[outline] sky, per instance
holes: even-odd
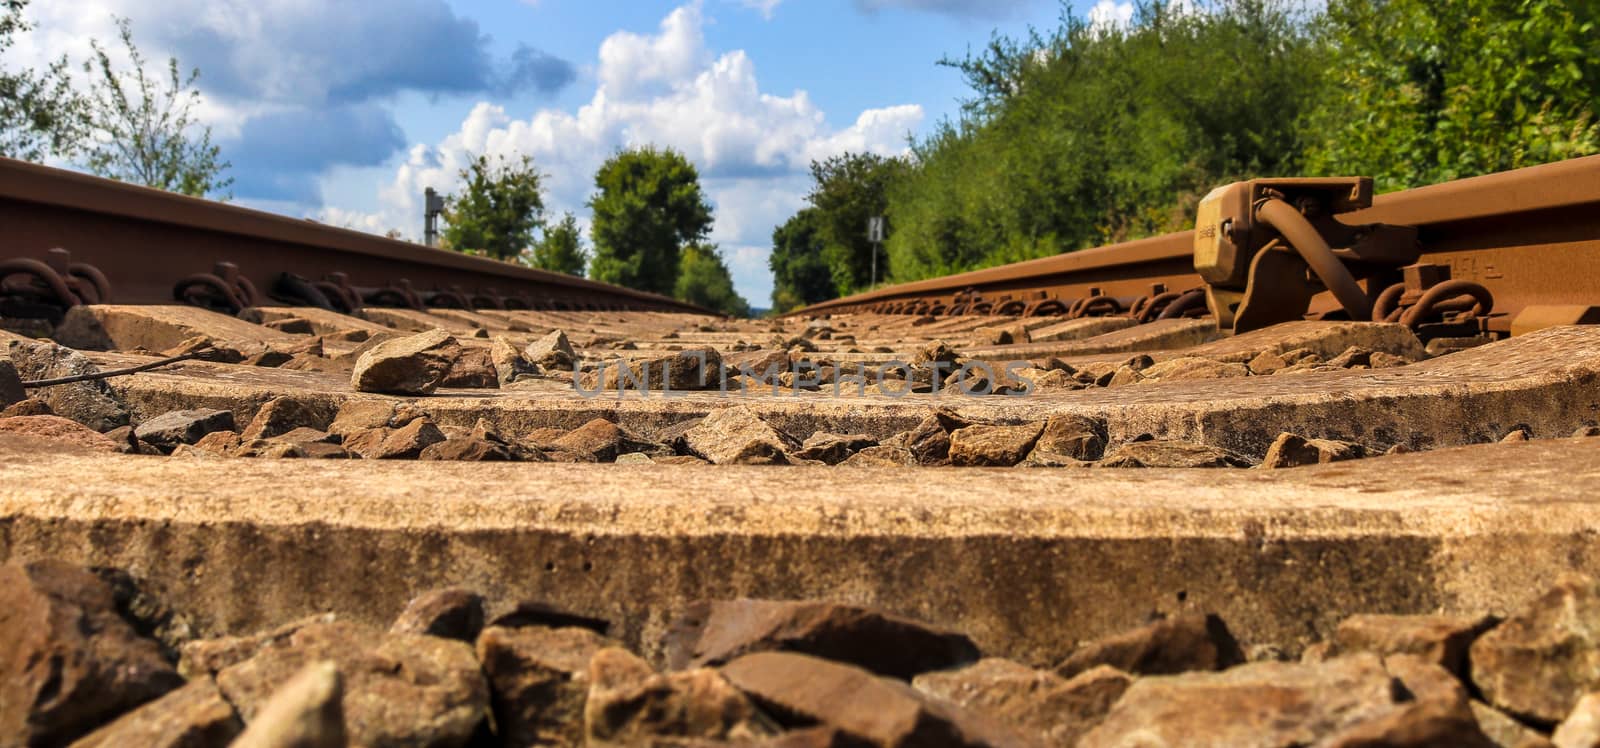
[[[904,153],[908,139],[955,115],[967,90],[958,71],[935,65],[940,58],[980,50],[994,32],[1013,35],[1054,27],[1065,7],[1105,23],[1126,19],[1132,3],[1108,0],[845,0],[129,0],[34,0],[26,14],[37,28],[19,40],[6,64],[35,64],[60,54],[85,60],[89,39],[115,39],[114,18],[128,18],[144,57],[159,62],[170,56],[201,71],[199,116],[232,165],[234,201],[247,206],[377,233],[396,228],[409,239],[421,235],[422,192],[428,186],[447,194],[460,188],[457,173],[474,155],[530,157],[545,177],[550,215],[573,211],[586,229],[595,170],[617,149],[650,144],[675,148],[695,162],[717,218],[710,238],[722,248],[739,292],[759,308],[768,305],[773,282],[767,264],[772,230],[804,205],[810,162],[847,152]]]

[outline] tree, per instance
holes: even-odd
[[[487,156],[480,155],[457,174],[464,183],[464,193],[447,195],[444,216],[446,225],[441,233],[446,246],[457,251],[468,252],[477,251],[503,261],[513,261],[533,245],[533,232],[544,224],[543,178],[527,155],[510,162],[503,155],[491,163]]]
[[[42,71],[27,69],[12,71],[0,68],[0,156],[38,162],[49,156],[71,156],[82,138],[82,112],[84,101],[72,90],[67,58],[62,56]],[[0,0],[0,56],[13,45],[15,35],[33,29],[22,16],[29,0]]]
[[[679,151],[647,147],[619,152],[602,165],[595,177],[597,193],[589,203],[593,213],[591,232],[594,254],[589,270],[591,278],[651,292],[667,294],[674,292],[680,268],[680,255],[683,248],[708,236],[713,221],[711,208],[703,194],[695,167]]]
[[[1311,172],[1373,175],[1380,190],[1401,189],[1600,152],[1600,31],[1600,5],[1590,0],[1333,0],[1318,26],[1337,64],[1326,65],[1330,77],[1323,105],[1306,118],[1305,131],[1319,136],[1307,153]]]
[[[892,278],[899,282],[1043,256],[1189,227],[1198,201],[1211,187],[1246,177],[1297,174],[1301,169],[1304,140],[1297,124],[1320,96],[1323,71],[1338,65],[1325,57],[1295,0],[1215,0],[1198,13],[1190,2],[1141,2],[1127,26],[1094,26],[1064,3],[1061,27],[1020,40],[998,37],[978,55],[946,63],[962,71],[975,92],[959,119],[916,141],[907,175],[891,183],[888,213],[894,232],[886,241]]]
[[[133,69],[121,71],[98,41],[91,41],[92,59],[83,63],[83,72],[90,77],[90,90],[83,114],[90,136],[84,147],[85,166],[97,175],[190,195],[201,196],[226,190],[234,181],[222,175],[232,164],[221,159],[219,146],[212,145],[210,127],[199,125],[191,110],[202,99],[196,86],[200,73],[194,68],[187,77],[182,76],[177,58],[169,58],[164,76],[147,73],[145,61],[133,42],[130,20],[118,18],[119,35]]]
[[[676,280],[673,294],[676,298],[735,317],[749,317],[750,311],[747,301],[735,291],[730,273],[716,245],[696,243],[684,247],[680,256],[680,269]]]
[[[774,288],[772,298],[773,310],[778,313],[833,298],[838,295],[828,263],[824,256],[824,245],[818,229],[818,213],[816,208],[804,208],[773,232],[773,245],[768,264],[774,275]]]
[[[581,276],[589,255],[582,245],[581,233],[574,215],[568,211],[559,223],[547,227],[541,240],[533,247],[531,265],[536,268],[562,273]]]
[[[905,170],[904,160],[868,153],[847,153],[810,165],[814,186],[807,198],[814,210],[816,232],[824,245],[823,256],[832,273],[836,293],[847,294],[869,287],[872,283],[873,253],[878,250],[868,239],[867,228],[870,217],[885,215],[888,209],[890,187]],[[889,277],[887,257],[881,256],[877,260],[878,280]]]

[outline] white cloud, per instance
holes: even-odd
[[[367,220],[340,214],[345,225],[408,226],[419,221],[421,193],[426,186],[447,192],[457,188],[456,174],[477,154],[514,157],[528,154],[548,177],[549,206],[555,214],[567,209],[584,215],[597,167],[619,148],[651,144],[678,149],[696,164],[717,215],[712,238],[723,245],[738,287],[757,306],[765,305],[771,288],[765,260],[772,230],[802,205],[810,162],[848,151],[904,153],[906,135],[919,125],[925,114],[919,105],[902,105],[864,111],[847,127],[833,128],[804,90],[784,96],[761,91],[753,61],[741,50],[716,54],[706,46],[699,2],[677,8],[664,19],[655,35],[618,31],[601,44],[593,98],[575,112],[546,108],[524,119],[511,117],[503,108],[485,101],[475,105],[457,131],[433,146],[413,145],[389,185],[382,189],[383,212]]]
[[[759,11],[766,19],[770,20],[773,16],[777,7],[782,3],[782,0],[737,0],[742,6]]]
[[[113,18],[129,18],[135,40],[152,72],[174,55],[185,68],[200,68],[203,99],[196,112],[235,167],[235,189],[241,198],[318,204],[317,176],[338,165],[375,166],[398,154],[405,144],[393,111],[393,98],[406,91],[434,95],[506,94],[529,90],[551,93],[575,81],[577,72],[568,62],[523,45],[503,59],[489,54],[489,39],[475,20],[456,13],[446,0],[341,0],[332,3],[303,0],[49,0],[30,4],[26,15],[38,28],[19,37],[6,62],[35,67],[64,53],[75,62],[89,58],[91,38],[103,41],[115,60],[124,61]]]
[[[1092,29],[1101,32],[1117,29],[1126,29],[1131,24],[1134,13],[1134,7],[1132,2],[1123,2],[1119,3],[1112,0],[1099,0],[1088,12],[1088,18]]]

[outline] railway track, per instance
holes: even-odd
[[[1336,206],[1313,180],[1279,180],[1276,186],[1325,216],[1319,228],[1330,237],[1357,225],[1396,227],[1416,232],[1404,240],[1406,249],[1364,262],[1346,253],[1340,261],[1360,268],[1367,305],[1363,319],[1401,319],[1428,338],[1436,334],[1503,336],[1551,325],[1600,321],[1595,310],[1581,310],[1600,303],[1600,157],[1589,157],[1378,196],[1365,195]],[[1194,230],[923,281],[896,285],[813,305],[792,313],[798,316],[846,312],[949,315],[996,313],[1023,316],[1130,316],[1139,321],[1217,313],[1218,301],[1206,303],[1205,288],[1220,280],[1235,305],[1249,259],[1282,234],[1249,237],[1231,277],[1205,278],[1197,268]],[[1318,319],[1353,318],[1320,281],[1274,302],[1289,307],[1264,316],[1267,324],[1305,316]],[[1269,293],[1307,270],[1298,263],[1262,284]],[[1336,199],[1364,189],[1357,180],[1332,180]],[[1451,303],[1478,293],[1476,314]],[[1426,306],[1421,299],[1437,286]],[[1270,191],[1275,180],[1262,180]]]
[[[697,313],[706,311],[675,299],[333,227],[7,159],[0,159],[0,224],[5,226],[5,250],[0,250],[0,316],[58,318],[72,305],[102,303],[149,304],[186,303],[232,313],[262,305],[311,306],[350,314],[366,307],[493,309],[653,310]]]
[[[876,291],[775,320],[730,320],[602,286],[386,242],[324,228],[227,209],[238,242],[189,236],[211,207],[175,221],[94,212],[95,190],[21,202],[26,182],[0,182],[6,220],[34,212],[101,229],[35,241],[99,266],[113,289],[107,304],[91,274],[64,269],[73,303],[51,303],[37,274],[11,280],[0,334],[0,689],[0,732],[26,744],[145,745],[228,745],[236,734],[339,724],[354,744],[1121,745],[1139,735],[1158,744],[1570,745],[1597,706],[1600,616],[1600,327],[1592,321],[1600,160],[1585,159],[1365,201],[1362,181],[1270,181],[1218,193],[1212,237],[1183,234]],[[260,289],[284,272],[310,279],[341,271],[364,303],[355,311],[277,298],[236,310],[173,271],[225,261]],[[130,276],[92,241],[116,228],[177,249]],[[423,304],[396,303],[397,276],[408,277]]]

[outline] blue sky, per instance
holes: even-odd
[[[173,56],[202,70],[203,117],[234,166],[236,200],[250,206],[375,232],[397,229],[410,238],[419,234],[422,189],[455,190],[457,170],[475,154],[531,156],[546,175],[552,212],[573,211],[585,225],[594,168],[616,148],[649,143],[678,148],[696,162],[718,213],[713,238],[723,249],[740,292],[758,307],[767,305],[772,285],[766,262],[771,230],[802,205],[809,161],[847,151],[901,152],[908,134],[921,134],[955,110],[966,91],[958,72],[934,65],[939,58],[981,48],[995,30],[1012,35],[1057,23],[1061,0],[687,0],[683,2],[536,0],[35,0],[28,12],[39,28],[13,52],[25,62],[64,52],[81,60],[89,37],[113,38],[112,15],[128,17],[147,58]],[[1127,3],[1077,1],[1075,12],[1115,17]]]

